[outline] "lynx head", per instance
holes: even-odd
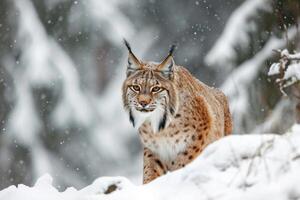
[[[129,52],[127,70],[127,77],[123,84],[123,102],[125,110],[128,111],[130,120],[133,125],[138,128],[143,123],[146,121],[150,122],[154,133],[166,127],[172,115],[174,115],[177,110],[178,98],[174,82],[174,70],[175,64],[172,55],[176,45],[172,45],[168,55],[161,63],[149,62],[144,62],[140,60],[134,55],[128,42],[125,39],[125,44]]]

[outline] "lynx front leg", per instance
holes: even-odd
[[[166,173],[166,168],[164,165],[157,156],[152,153],[150,149],[144,148],[144,160],[143,179],[143,183],[145,184],[150,182],[156,178]]]

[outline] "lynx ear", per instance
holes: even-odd
[[[157,70],[162,72],[163,75],[167,78],[171,79],[173,78],[173,74],[175,63],[172,55],[176,47],[176,45],[172,45],[169,52],[168,56],[158,65]]]
[[[128,76],[137,70],[141,68],[141,64],[140,62],[135,55],[134,55],[128,42],[124,39],[124,42],[129,52],[128,59],[127,72],[127,76]]]

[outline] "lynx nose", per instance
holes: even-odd
[[[147,95],[141,95],[138,97],[138,101],[139,103],[142,107],[146,107],[151,101],[151,97]]]
[[[149,103],[145,101],[141,101],[139,102],[142,107],[146,107],[148,104]]]

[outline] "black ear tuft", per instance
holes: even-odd
[[[127,40],[124,38],[123,40],[125,45],[130,53],[132,53],[131,47]]]
[[[131,49],[131,47],[129,43],[128,43],[126,39],[123,39],[124,43],[127,48],[129,52],[128,58],[127,73],[127,77],[132,73],[137,70],[141,68],[141,63],[138,58],[134,55]]]
[[[169,51],[169,55],[167,56],[172,56],[172,55],[174,52],[177,46],[177,45],[175,42],[173,45],[172,43],[170,50]]]
[[[156,70],[160,71],[164,74],[163,75],[170,79],[172,78],[173,70],[174,66],[174,62],[172,54],[173,54],[175,50],[177,45],[175,44],[177,43],[173,43],[173,45],[171,45],[169,52],[166,58],[158,65]]]

